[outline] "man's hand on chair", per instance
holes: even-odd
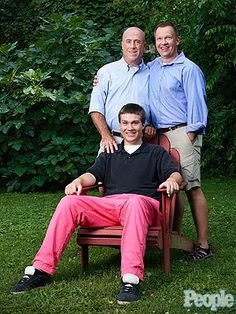
[[[179,185],[173,178],[169,178],[158,187],[160,188],[164,188],[165,186],[168,197],[170,197],[174,192],[179,190]]]
[[[79,181],[79,179],[78,181],[77,179],[73,181],[65,187],[65,194],[67,195],[71,195],[75,194],[80,195],[82,190],[82,185]]]

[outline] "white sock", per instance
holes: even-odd
[[[34,275],[35,271],[35,270],[34,266],[27,266],[25,269],[25,275]]]
[[[137,285],[139,282],[139,277],[138,277],[135,275],[127,273],[128,274],[124,274],[122,278],[122,281],[125,283],[129,283]]]

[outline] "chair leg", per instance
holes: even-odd
[[[170,227],[169,222],[170,224],[170,218],[171,206],[172,198],[168,198],[165,194],[164,198],[162,195],[163,218],[162,233],[163,253],[164,273],[169,274],[170,272]]]
[[[84,271],[88,268],[88,262],[89,258],[88,255],[88,245],[81,245],[81,270]]]
[[[172,230],[177,232],[179,235],[181,231],[181,227],[184,211],[184,202],[183,195],[182,191],[181,191],[177,193],[176,198],[175,209],[174,214],[174,218],[173,223]]]
[[[165,233],[163,233],[163,261],[164,273],[169,274],[170,272],[170,243],[169,234]]]

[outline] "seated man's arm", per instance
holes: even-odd
[[[179,190],[179,186],[182,182],[182,177],[179,172],[173,172],[166,181],[165,181],[161,184],[160,184],[159,188],[161,188],[165,187],[167,192],[168,196],[171,196],[174,192]]]
[[[65,193],[66,195],[70,195],[75,194],[80,195],[83,187],[94,185],[96,183],[96,179],[95,176],[90,173],[85,173],[83,174],[74,180],[69,184],[65,187]]]

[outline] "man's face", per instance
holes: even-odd
[[[165,27],[161,27],[157,28],[155,35],[155,42],[156,48],[158,52],[163,60],[163,62],[168,63],[170,62],[177,57],[178,53],[179,38],[176,35],[173,28],[171,26],[167,26]]]
[[[127,114],[122,114],[120,117],[120,131],[122,136],[124,140],[124,143],[130,145],[137,145],[142,143],[143,132],[144,126],[141,121],[140,115],[136,114],[126,113]]]
[[[127,63],[131,66],[136,66],[140,64],[145,50],[145,40],[143,32],[142,32],[138,29],[134,28],[130,28],[124,32],[122,40],[122,45],[123,57]]]

